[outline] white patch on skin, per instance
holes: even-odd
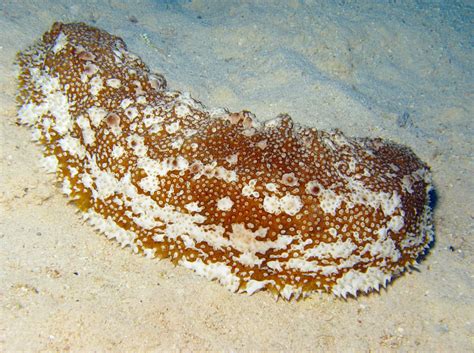
[[[85,67],[85,71],[81,73],[81,81],[82,83],[86,83],[88,82],[90,77],[94,76],[99,70],[99,69],[96,65],[92,63],[88,63]]]
[[[155,248],[144,248],[142,249],[144,254],[146,258],[155,258],[155,254],[156,250]]]
[[[274,284],[275,282],[271,280],[258,281],[256,280],[249,280],[246,284],[246,286],[244,292],[246,292],[250,295],[254,294],[254,293],[259,291],[263,289],[269,284]]]
[[[191,114],[191,111],[187,105],[183,104],[180,104],[175,107],[175,111],[176,115],[180,118],[183,118]]]
[[[226,157],[226,160],[229,164],[234,165],[238,162],[238,154],[233,154],[233,155]]]
[[[388,193],[381,193],[379,194],[384,194],[381,198],[381,206],[383,211],[386,216],[389,216],[393,214],[395,210],[401,206],[401,199],[397,192],[393,192],[393,193],[389,198]]]
[[[110,87],[117,89],[121,87],[121,81],[119,79],[111,78],[113,79],[108,79],[106,82],[106,84]]]
[[[275,271],[282,272],[283,270],[283,269],[280,262],[275,260],[273,261],[268,261],[267,264],[268,267]]]
[[[143,115],[147,118],[151,117],[154,118],[160,118],[160,123],[163,119],[163,118],[159,116],[154,114],[155,110],[152,106],[148,105],[143,109]],[[145,119],[144,120],[145,122]]]
[[[348,163],[349,171],[351,173],[355,173],[356,171],[357,164],[357,160],[356,159],[351,157],[351,158]]]
[[[60,32],[60,33],[57,37],[54,45],[52,49],[53,53],[55,53],[55,54],[64,49],[68,41],[67,35],[66,35],[62,32]]]
[[[41,130],[38,128],[34,128],[32,129],[31,140],[34,142],[39,142],[42,136],[43,136]]]
[[[406,175],[402,177],[402,190],[411,194],[413,193],[413,186],[412,181],[410,176]]]
[[[165,163],[154,160],[147,157],[143,157],[138,159],[137,164],[137,168],[139,168],[143,169],[148,176],[153,176],[153,177],[166,175],[170,169],[169,168],[167,162],[165,165]]]
[[[177,156],[175,160],[176,161],[176,165],[175,169],[182,171],[187,169],[189,167],[189,163],[185,158],[181,156]]]
[[[148,149],[144,142],[144,138],[141,136],[135,134],[127,137],[126,140],[128,144],[128,147],[132,149],[134,153],[137,157],[142,157],[146,156]]]
[[[148,103],[146,97],[144,96],[141,96],[137,97],[137,103],[142,105],[146,105]]]
[[[215,169],[215,173],[212,175],[219,179],[223,180],[229,183],[232,182],[237,182],[238,178],[236,172],[232,170],[228,170],[225,168],[220,166]]]
[[[111,131],[114,136],[119,137],[122,133],[122,129],[120,123],[120,121],[118,121],[118,122],[111,126],[109,126],[109,130]],[[112,116],[112,115],[113,114],[109,115]]]
[[[41,90],[44,96],[44,100],[39,106],[31,103],[25,105],[21,107],[18,113],[20,122],[30,126],[38,122],[41,117],[43,121],[44,126],[46,119],[44,116],[48,111],[54,117],[54,121],[51,125],[52,128],[62,136],[72,129],[73,124],[73,120],[69,112],[70,107],[73,102],[69,102],[67,96],[61,92],[62,89],[58,78],[46,74],[40,75],[38,69],[31,69],[32,78],[36,89]]]
[[[190,203],[189,203],[184,206],[188,211],[193,212],[198,212],[202,211],[203,207],[200,207],[198,203],[199,202],[192,202]]]
[[[67,152],[73,156],[77,156],[78,158],[82,160],[85,156],[86,155],[86,151],[80,140],[71,136],[68,134],[58,141],[59,146],[63,149],[63,151]]]
[[[393,214],[396,210],[402,206],[401,199],[397,192],[390,193],[384,192],[375,192],[367,189],[361,181],[356,180],[352,178],[348,178],[348,184],[353,193],[348,194],[351,202],[355,204],[359,203],[363,205],[369,206],[375,209],[381,208],[385,216],[389,216]]]
[[[327,258],[329,256],[335,259],[340,258],[347,258],[357,249],[357,245],[353,243],[350,239],[344,240],[346,241],[338,240],[337,242],[329,243],[321,243],[315,247],[307,249],[304,254],[304,258],[307,259],[314,257],[321,259]]]
[[[263,263],[264,259],[263,258],[261,259],[257,257],[255,253],[247,252],[243,252],[237,257],[233,256],[233,260],[238,262],[243,265],[246,266],[250,267],[259,266]]]
[[[245,129],[241,131],[241,134],[247,137],[250,137],[254,135],[256,131],[254,128],[247,128],[249,129]]]
[[[43,125],[43,129],[44,137],[49,143],[51,140],[51,133],[50,135],[49,130],[54,124],[54,122],[49,118],[43,118],[42,123]]]
[[[277,215],[283,212],[289,215],[293,216],[297,214],[302,208],[303,204],[299,196],[288,194],[284,195],[281,199],[274,195],[266,195],[263,202],[263,207],[265,211],[271,214],[275,214]]]
[[[219,199],[217,203],[217,208],[222,211],[228,211],[232,208],[233,204],[233,201],[229,198],[231,197],[225,197],[220,199]]]
[[[281,211],[280,206],[280,199],[276,196],[270,196],[266,195],[264,199],[263,206],[264,210],[269,213],[278,215]]]
[[[133,102],[134,101],[129,98],[126,98],[122,100],[120,106],[123,110],[127,109]]]
[[[155,242],[160,243],[164,241],[165,235],[166,234],[158,233],[156,234],[151,238],[155,241]]]
[[[419,181],[423,180],[427,185],[432,185],[432,176],[430,172],[427,169],[421,168],[411,174],[412,179],[415,181]]]
[[[49,105],[49,109],[50,113],[54,116],[55,122],[52,128],[56,131],[61,135],[63,135],[72,130],[73,120],[69,112],[70,105],[68,99],[65,95],[58,91],[50,95],[46,96],[46,100]]]
[[[125,151],[123,147],[119,145],[114,145],[112,150],[111,157],[115,159],[119,159],[124,153]]]
[[[361,252],[361,254],[369,253],[374,258],[390,258],[392,262],[397,262],[401,255],[399,251],[396,247],[396,245],[392,238],[387,237],[387,228],[382,228],[378,230],[379,239],[375,242],[366,244],[364,248]]]
[[[334,216],[336,213],[336,211],[340,206],[344,198],[342,195],[337,195],[333,190],[327,189],[322,189],[318,194],[320,202],[320,206],[324,212],[330,214]]]
[[[255,190],[255,186],[257,181],[256,179],[251,179],[248,184],[243,187],[242,191],[242,195],[248,197],[252,197],[257,198],[260,196],[258,192]]]
[[[288,186],[295,186],[299,185],[298,180],[293,172],[292,173],[288,173],[283,175],[281,179],[281,183]]]
[[[18,116],[20,123],[29,126],[31,126],[38,122],[39,118],[43,116],[48,110],[47,105],[43,104],[39,105],[39,106],[33,103],[27,103],[29,104],[22,105],[18,112]]]
[[[89,120],[82,115],[75,119],[78,125],[81,129],[82,131],[82,135],[84,142],[86,145],[90,145],[94,143],[95,141],[95,133],[93,129],[91,127]]]
[[[108,112],[104,109],[100,107],[92,106],[87,111],[91,120],[93,126],[98,127],[104,118],[107,116]]]
[[[143,178],[139,181],[139,185],[143,190],[152,194],[156,192],[158,189],[158,180],[156,177],[152,176],[148,176]]]
[[[137,168],[143,169],[147,175],[152,177],[163,176],[167,175],[169,171],[176,170],[185,170],[188,168],[189,164],[187,160],[181,156],[174,158],[171,157],[167,159],[160,161],[155,160],[147,157],[142,157],[138,159],[137,164]]]
[[[46,73],[41,73],[37,68],[32,69],[32,73],[34,84],[36,88],[41,90],[42,94],[46,96],[53,93],[58,92],[62,94],[62,88],[60,84],[59,77],[55,76],[51,76]]]
[[[70,180],[67,178],[66,177],[63,181],[62,186],[62,192],[67,195],[70,195],[72,191],[71,186]]]
[[[163,130],[162,126],[163,118],[163,117],[158,115],[154,115],[153,110],[151,108],[148,110],[152,112],[148,116],[146,112],[149,107],[147,107],[143,113],[145,114],[145,118],[142,120],[149,133],[157,133]]]
[[[155,134],[159,132],[162,131],[162,127],[159,125],[154,125],[150,127],[148,131],[150,132],[148,133]]]
[[[97,96],[104,87],[103,84],[103,80],[98,74],[91,79],[89,83],[90,85],[90,91],[91,95],[96,96]]]
[[[296,299],[298,299],[302,293],[302,288],[300,287],[296,287],[288,284],[287,283],[281,291],[281,296],[287,300],[289,300],[293,297]]]
[[[198,132],[198,130],[194,129],[186,129],[184,132],[184,136],[188,138],[193,136],[197,134]]]
[[[300,211],[303,206],[303,204],[299,196],[287,194],[282,198],[280,200],[280,206],[281,210],[287,214],[292,216],[296,215]]]
[[[135,93],[138,97],[139,96],[146,93],[144,91],[140,81],[138,80],[134,80],[133,83],[135,86]]]
[[[125,108],[125,114],[131,122],[133,120],[139,115],[138,110],[136,107],[132,106]]]
[[[387,225],[389,229],[390,229],[394,232],[397,233],[403,228],[404,224],[404,217],[399,215],[395,215],[397,216],[392,216]]]
[[[51,156],[43,157],[41,160],[41,167],[48,173],[56,173],[58,166],[58,160],[56,156],[54,155],[49,155]]]
[[[104,200],[115,193],[119,189],[120,185],[119,181],[115,177],[113,173],[106,171],[100,169],[96,162],[94,156],[89,162],[88,167],[90,168],[90,172],[91,176],[94,180],[95,188],[91,186],[92,194],[93,199],[99,199]]]
[[[166,131],[170,134],[173,134],[180,130],[180,126],[179,121],[175,121],[177,122],[174,122],[165,126]]]
[[[93,183],[93,182],[92,178],[90,174],[86,172],[83,172],[81,175],[80,179],[85,188],[90,189],[92,189]]]
[[[69,166],[68,167],[68,168],[70,172],[70,175],[73,179],[78,173],[78,172],[77,168]]]
[[[267,146],[267,140],[261,140],[263,141],[259,141],[256,145],[259,149],[264,150]]]
[[[177,150],[181,149],[182,145],[183,145],[184,141],[182,138],[178,138],[174,140],[170,145],[171,148],[174,149],[179,149]]]
[[[255,254],[259,253],[263,254],[270,249],[277,250],[286,248],[294,239],[288,235],[281,235],[274,241],[262,241],[257,238],[264,238],[268,232],[268,228],[259,228],[256,232],[246,228],[244,224],[232,224],[232,231],[229,235],[229,241],[232,247],[233,247],[240,252],[256,255]]]
[[[152,116],[148,116],[145,118],[143,120],[144,126],[148,128],[154,125],[161,125],[159,124],[163,121],[163,117],[156,115],[150,115]]]

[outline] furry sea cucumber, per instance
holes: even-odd
[[[428,248],[433,236],[429,194],[431,187],[431,174],[428,167],[407,148],[382,139],[351,138],[338,131],[325,132],[295,124],[288,115],[281,115],[270,121],[260,122],[248,111],[231,113],[223,109],[209,109],[187,94],[168,89],[164,77],[154,73],[136,56],[130,53],[121,38],[82,23],[55,23],[40,41],[18,55],[19,75],[19,123],[33,127],[33,139],[41,143],[44,151],[43,165],[50,173],[55,173],[64,193],[82,210],[86,219],[100,232],[137,252],[150,257],[167,258],[225,286],[233,292],[253,293],[264,288],[288,300],[304,297],[313,292],[327,292],[344,297],[377,290],[414,264]]]

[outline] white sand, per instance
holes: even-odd
[[[0,351],[105,351],[210,350],[335,351],[466,352],[474,350],[473,239],[474,202],[473,167],[473,63],[472,34],[473,7],[458,1],[420,3],[400,1],[361,2],[329,1],[325,4],[284,1],[270,5],[268,1],[240,5],[225,1],[131,1],[23,1],[5,0],[0,5],[0,63],[1,145],[0,178]],[[30,131],[15,124],[15,75],[12,64],[16,52],[27,47],[56,21],[85,21],[124,38],[130,49],[141,56],[150,67],[165,74],[171,87],[189,92],[209,106],[225,106],[236,111],[248,108],[263,120],[288,111],[296,121],[323,129],[338,128],[351,135],[385,137],[409,146],[432,167],[438,200],[435,211],[436,243],[417,271],[400,278],[380,293],[345,301],[322,295],[299,302],[277,302],[265,291],[252,296],[232,294],[218,284],[199,277],[186,269],[173,267],[168,261],[148,260],[121,249],[85,225],[48,177],[39,169],[40,148],[30,142]]]

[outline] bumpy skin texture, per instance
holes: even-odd
[[[341,297],[378,289],[415,262],[417,257],[425,251],[433,237],[429,207],[430,171],[409,149],[387,141],[346,137],[340,131],[326,132],[298,126],[286,114],[266,123],[259,123],[250,112],[230,113],[224,110],[209,110],[188,95],[168,90],[163,76],[152,73],[138,57],[130,53],[122,40],[103,31],[80,23],[66,24],[56,23],[38,43],[18,55],[19,73],[19,123],[33,127],[33,138],[44,146],[44,167],[56,174],[64,193],[77,204],[89,221],[101,232],[138,252],[154,257],[167,258],[211,279],[216,279],[232,291],[252,293],[265,288],[287,299],[303,297],[314,291],[329,292]]]

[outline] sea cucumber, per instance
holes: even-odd
[[[429,168],[408,148],[381,139],[351,138],[338,131],[325,132],[295,124],[288,115],[283,114],[270,121],[260,122],[248,111],[231,113],[224,109],[208,109],[188,94],[169,90],[162,75],[151,72],[139,57],[129,52],[121,39],[102,30],[80,23],[64,24],[56,22],[40,41],[18,55],[17,60],[19,67],[18,122],[33,128],[33,139],[40,142],[44,151],[43,165],[48,172],[55,173],[64,193],[82,210],[85,218],[100,232],[137,252],[150,257],[167,258],[225,286],[233,292],[253,293],[264,288],[287,300],[305,297],[313,292],[325,292],[344,297],[377,290],[415,264],[420,255],[425,253],[433,239],[432,214],[430,206],[431,174]]]

